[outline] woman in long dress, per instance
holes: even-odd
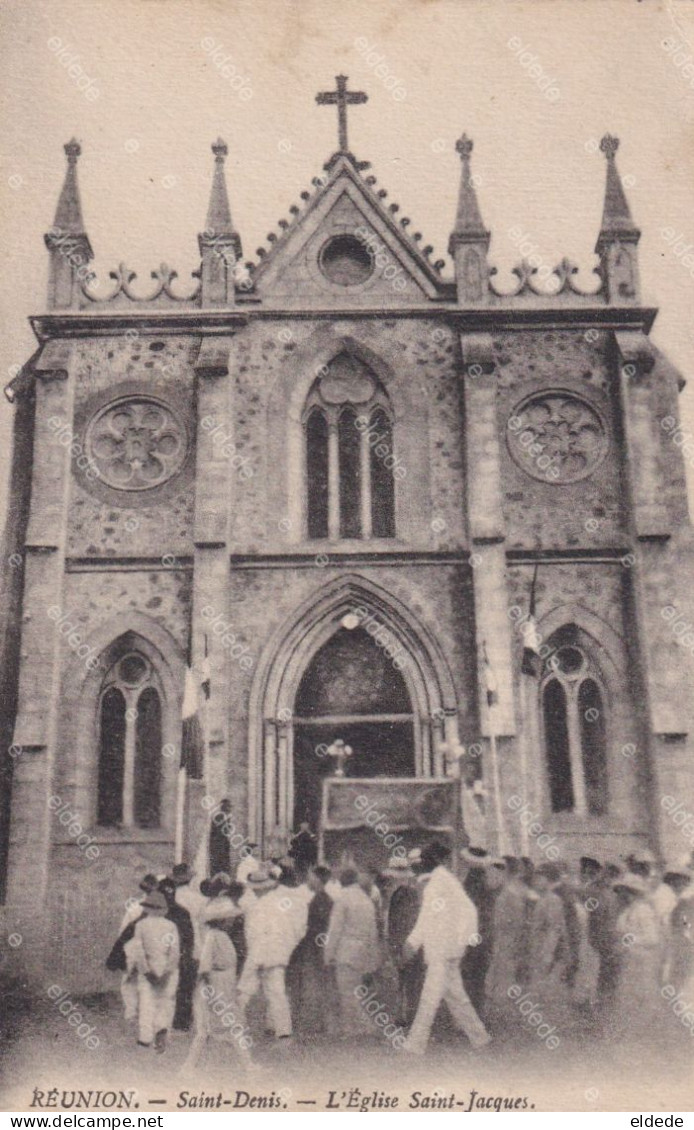
[[[194,1000],[194,1037],[183,1070],[196,1068],[209,1040],[222,1040],[227,1044],[241,1064],[246,1067],[252,1067],[250,1052],[252,1040],[245,1025],[237,997],[237,952],[228,932],[230,916],[237,916],[239,912],[230,899],[221,897],[211,899],[203,914],[204,925],[197,985]]]
[[[614,1016],[617,1032],[630,1042],[642,1039],[653,1040],[655,1031],[663,1025],[665,1017],[664,1003],[660,990],[660,977],[663,959],[663,939],[657,915],[648,898],[648,886],[641,876],[628,874],[617,880],[613,886],[624,907],[616,920],[615,935],[616,950],[620,956],[619,972],[614,1003]]]

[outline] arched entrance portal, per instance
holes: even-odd
[[[249,831],[252,838],[265,844],[271,839],[286,837],[303,818],[315,826],[324,776],[336,768],[323,749],[339,737],[354,750],[346,775],[427,777],[444,775],[442,743],[458,740],[457,704],[450,672],[435,638],[402,602],[370,580],[357,575],[332,581],[298,608],[267,645],[256,672],[249,707]]]
[[[306,820],[315,832],[319,825],[322,779],[335,771],[335,760],[328,751],[338,738],[353,750],[348,762],[348,774],[355,777],[416,775],[413,707],[404,678],[393,662],[362,626],[341,626],[313,657],[300,682],[295,704],[293,725],[294,827]]]

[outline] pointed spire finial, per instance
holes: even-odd
[[[67,157],[69,165],[74,165],[77,163],[77,159],[81,154],[81,145],[74,137],[64,145],[64,151]]]
[[[219,138],[211,146],[215,159],[214,171],[206,222],[206,228],[208,233],[215,235],[233,234],[234,230],[231,215],[224,171],[224,162],[229,150],[223,139]]]
[[[608,133],[603,136],[600,143],[600,149],[606,156],[608,160],[614,159],[620,143],[619,138],[613,136]]]
[[[616,155],[620,143],[618,138],[606,133],[600,141],[600,149],[605,155],[607,162],[606,187],[601,230],[601,234],[618,231],[623,234],[640,234],[633,221],[621,178],[617,170],[616,161]]]
[[[233,305],[235,301],[235,271],[242,254],[241,240],[233,225],[226,184],[224,163],[228,153],[228,145],[220,136],[210,145],[215,160],[205,230],[198,239],[202,261],[201,273],[202,301],[204,306]]]
[[[600,148],[607,161],[604,203],[601,226],[595,249],[601,260],[600,270],[604,281],[607,302],[613,305],[633,304],[639,301],[639,277],[637,253],[640,231],[633,221],[629,205],[616,163],[616,154],[619,147],[619,139],[607,133],[600,141]]]
[[[488,301],[488,281],[489,271],[487,256],[490,240],[490,232],[484,227],[478,203],[475,185],[476,180],[471,173],[471,154],[474,146],[472,140],[464,132],[454,145],[461,159],[461,179],[454,227],[449,240],[448,251],[454,260],[458,302],[461,306],[477,306]],[[434,263],[435,269],[440,269],[442,262]]]
[[[489,239],[489,233],[484,227],[480,211],[475,188],[475,183],[470,170],[470,158],[475,143],[464,133],[456,142],[455,149],[461,155],[462,171],[460,188],[456,218],[451,240],[458,236]]]
[[[67,168],[65,178],[57,206],[54,221],[54,229],[58,229],[65,234],[85,234],[77,177],[77,160],[81,153],[81,147],[77,139],[73,138],[64,145],[64,149],[67,159]]]
[[[468,137],[466,133],[463,133],[457,141],[455,146],[456,150],[461,156],[461,160],[468,160],[474,147],[473,141]]]
[[[58,201],[52,229],[43,237],[50,254],[48,301],[50,309],[68,308],[79,305],[84,266],[93,258],[93,252],[85,230],[77,178],[77,160],[81,153],[81,145],[73,138],[63,146],[68,161],[65,177]]]
[[[228,147],[224,140],[220,137],[218,137],[211,147],[212,151],[215,156],[215,159],[218,164],[223,164],[228,152]]]

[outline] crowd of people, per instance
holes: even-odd
[[[674,1040],[694,1032],[673,1002],[683,1002],[694,1022],[694,891],[691,861],[660,865],[648,851],[635,851],[621,864],[583,856],[575,867],[509,856],[496,858],[472,846],[454,856],[451,848],[437,840],[394,856],[382,871],[359,868],[348,858],[334,869],[319,864],[314,836],[303,827],[285,856],[263,861],[250,849],[234,869],[199,881],[186,864],[176,864],[169,876],[144,875],[140,898],[130,900],[107,966],[120,973],[125,1019],[137,1022],[138,1044],[164,1052],[171,1028],[193,1033],[185,1066],[197,1066],[210,1039],[223,1038],[243,1064],[252,1065],[251,1050],[257,1041],[385,1039],[404,1053],[422,1055],[444,1011],[473,1047],[552,1034],[546,1046],[555,1047],[572,1033],[631,1039],[669,1032]]]

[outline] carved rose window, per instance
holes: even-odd
[[[141,396],[128,398],[108,405],[95,415],[88,427],[86,439],[88,454],[104,483],[113,488],[132,491],[141,491],[161,485],[178,472],[185,461],[187,450],[186,430],[169,406],[153,398]]]
[[[507,423],[507,440],[510,451],[517,464],[530,475],[543,481],[567,483],[577,481],[591,474],[602,460],[607,450],[608,439],[604,423],[595,408],[581,398],[563,391],[549,391],[532,396],[517,407]]]

